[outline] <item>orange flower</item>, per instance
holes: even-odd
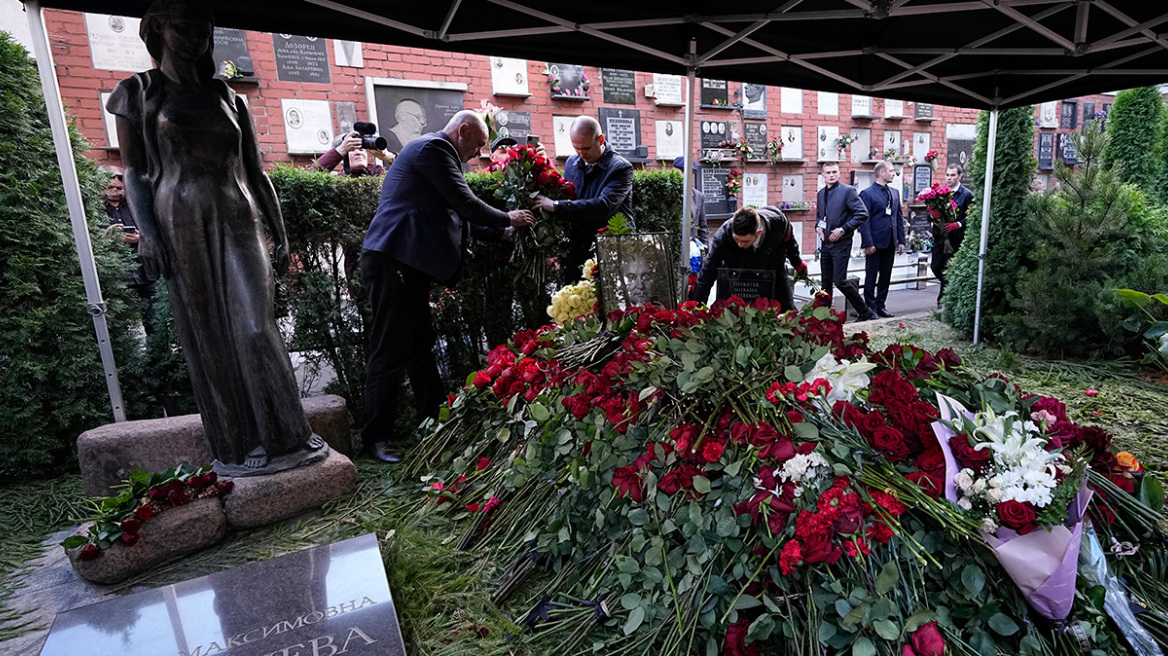
[[[1136,459],[1134,455],[1125,451],[1116,454],[1116,459],[1119,469],[1128,472],[1142,472],[1144,469],[1141,463]]]

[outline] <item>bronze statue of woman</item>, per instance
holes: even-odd
[[[313,433],[304,415],[291,364],[275,322],[273,272],[267,237],[274,243],[275,266],[284,271],[289,260],[286,234],[274,188],[265,173],[253,123],[245,101],[214,75],[212,44],[213,20],[208,11],[193,3],[157,0],[141,21],[140,35],[158,67],[121,81],[106,106],[116,117],[127,197],[141,232],[139,256],[156,264],[166,280],[176,324],[205,431],[220,474],[235,476],[270,473],[320,460],[327,456],[327,445]]]

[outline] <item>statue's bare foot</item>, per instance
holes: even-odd
[[[244,467],[250,469],[258,469],[268,465],[268,458],[265,450],[261,445],[249,452],[243,464]]]
[[[306,443],[310,450],[317,450],[325,446],[326,443],[322,437],[315,433],[312,433],[309,439]]]

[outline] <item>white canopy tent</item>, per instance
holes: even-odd
[[[990,110],[974,341],[980,342],[981,304],[999,110],[1064,97],[1168,81],[1168,39],[1154,30],[1168,21],[1159,4],[1138,0],[786,0],[741,0],[727,14],[725,3],[703,0],[633,3],[603,0],[552,7],[532,0],[446,0],[433,3],[388,3],[371,0],[289,0],[276,11],[263,4],[205,0],[220,26],[484,54],[573,62],[687,76],[683,235],[689,234],[696,76],[709,72],[723,79],[972,107]],[[47,7],[141,17],[150,0],[25,0],[83,275],[89,312],[93,316],[115,420],[125,419],[71,148],[41,8]],[[689,261],[685,245],[679,262]]]

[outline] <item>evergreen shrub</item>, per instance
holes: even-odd
[[[1121,181],[1137,185],[1149,196],[1160,197],[1163,165],[1158,136],[1165,119],[1164,104],[1157,85],[1121,91],[1116,97],[1107,118],[1106,130],[1110,138],[1103,155],[1103,164],[1115,170]]]

